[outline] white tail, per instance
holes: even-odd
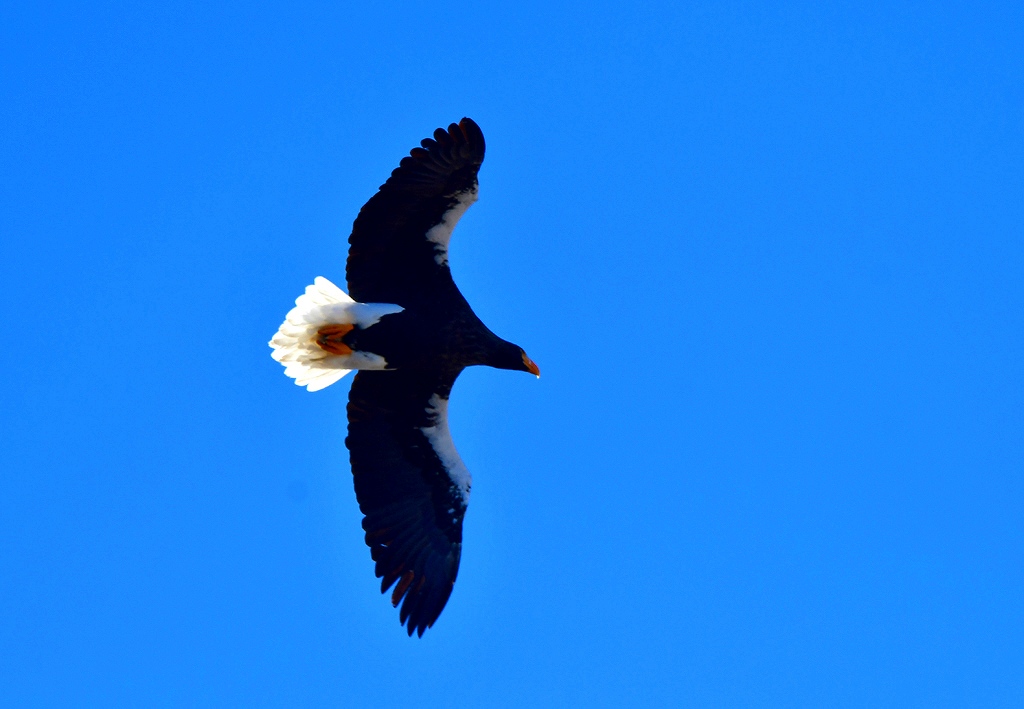
[[[318,332],[326,325],[354,325],[361,328],[370,327],[386,315],[402,312],[403,308],[392,304],[358,304],[333,283],[324,277],[318,277],[296,300],[296,307],[289,311],[285,320],[269,343],[273,350],[272,357],[285,366],[285,374],[295,379],[297,385],[307,387],[307,391],[317,391],[335,383],[353,369],[385,369],[387,364],[383,357],[372,353],[356,351],[349,354],[333,354],[321,348],[317,343]]]

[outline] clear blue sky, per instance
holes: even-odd
[[[0,9],[0,364],[0,694],[10,706],[1024,707],[1024,7],[1007,3],[557,3],[5,3]],[[479,202],[458,225],[450,254],[456,280],[485,323],[530,352],[544,378],[477,368],[462,376],[451,397],[452,434],[475,479],[461,572],[448,609],[423,639],[408,639],[374,579],[344,451],[346,382],[314,395],[292,385],[265,345],[294,299],[317,274],[343,283],[347,235],[357,210],[420,137],[468,114],[489,140]]]

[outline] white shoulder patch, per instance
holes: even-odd
[[[421,428],[452,481],[460,491],[464,504],[468,504],[472,480],[471,474],[460,457],[452,440],[448,424],[448,400],[434,394],[429,401],[427,412],[433,422],[432,426]]]
[[[427,231],[426,238],[435,244],[435,261],[440,265],[446,265],[448,261],[448,246],[454,228],[463,215],[478,198],[478,186],[474,185],[472,189],[466,190],[455,195],[456,203],[447,211],[443,214],[441,222]]]

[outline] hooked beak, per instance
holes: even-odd
[[[538,366],[523,352],[522,356],[523,362],[527,369],[527,371],[534,375],[538,378],[540,378],[540,371]]]

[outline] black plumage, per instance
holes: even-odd
[[[459,195],[476,190],[478,172],[484,158],[485,144],[482,132],[472,119],[464,118],[459,124],[436,130],[433,139],[425,139],[405,157],[377,193],[363,206],[354,222],[346,271],[350,296],[358,302],[395,303],[404,307],[444,305],[454,293],[463,300],[452,280],[450,270],[435,260],[436,245],[425,238],[426,232],[440,223],[445,213],[457,203]]]
[[[449,439],[446,410],[451,388],[463,368],[476,364],[540,374],[521,348],[496,336],[478,319],[454,283],[447,261],[447,239],[456,221],[476,197],[477,175],[486,151],[482,131],[468,118],[437,131],[409,154],[362,209],[354,222],[347,265],[348,293],[359,303],[395,303],[404,309],[367,328],[357,327],[343,337],[345,347],[382,356],[388,365],[384,371],[360,371],[353,382],[348,403],[349,431],[346,441],[366,538],[383,593],[393,586],[392,603],[401,606],[399,618],[410,634],[421,634],[434,623],[447,602],[458,573],[462,544],[462,527],[469,491],[469,476]]]

